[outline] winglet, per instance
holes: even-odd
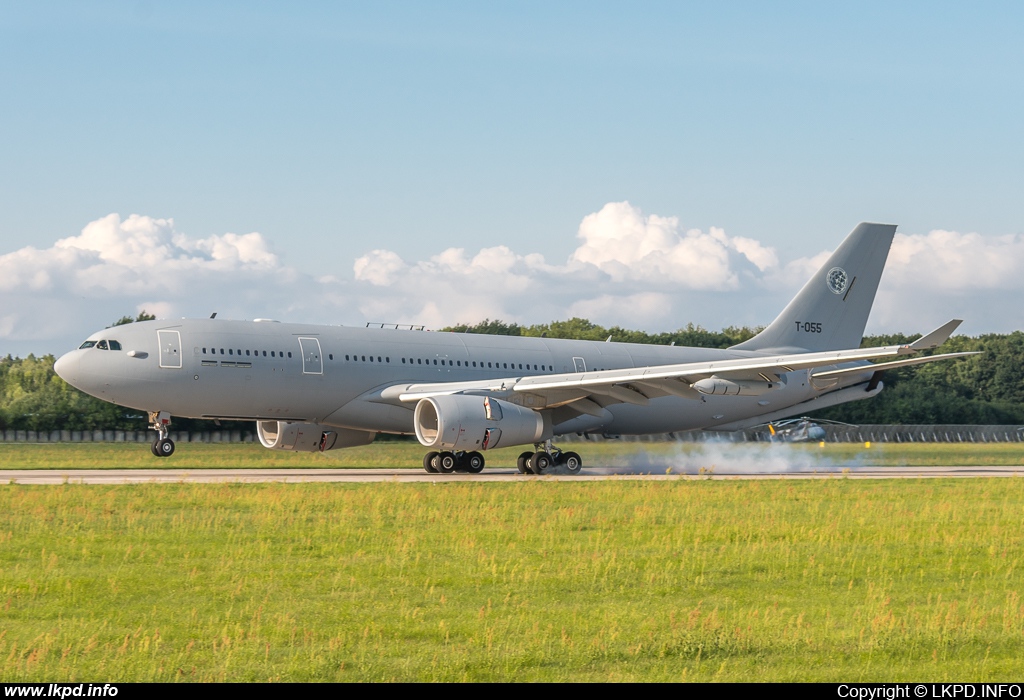
[[[948,322],[939,328],[915,341],[908,346],[912,351],[918,351],[936,348],[944,343],[961,324],[962,320],[955,319]]]

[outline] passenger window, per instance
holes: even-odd
[[[443,358],[440,363],[443,367],[445,365],[445,361]]]
[[[418,359],[417,362],[418,364],[422,364],[422,359]]]
[[[390,358],[386,356],[385,359],[386,363],[390,363]]]
[[[373,361],[373,357],[371,354],[369,362],[370,360],[371,364]]]
[[[436,359],[434,359],[433,362],[434,365],[437,365],[438,364],[438,360]]]
[[[232,349],[228,349],[228,353],[229,355],[233,355],[233,351]]]
[[[204,346],[204,348],[202,348],[202,354],[207,354],[207,350]]]
[[[262,356],[265,357],[267,356],[267,351],[262,351]]]
[[[362,361],[365,362],[366,360],[366,356],[362,356]]]
[[[96,341],[92,341],[91,340],[83,342],[79,349],[86,349],[94,347],[96,345]]]
[[[491,368],[492,367],[492,363],[490,362],[487,363],[488,368]]]
[[[270,355],[272,356],[270,357],[275,357],[275,351],[271,351]]]
[[[329,354],[329,360],[333,360],[333,354]]]
[[[245,351],[246,356],[250,356],[250,351],[248,350]]]
[[[507,363],[504,363],[503,368],[507,369],[508,367]]]
[[[97,349],[104,350],[108,350],[107,340],[101,340],[96,345]]]
[[[345,356],[345,360],[348,361],[350,360],[350,356],[346,354]]]
[[[524,368],[523,367],[522,364],[519,364],[519,368],[520,370]]]
[[[292,354],[289,350],[288,354],[288,358],[291,358],[292,356]]]
[[[405,364],[406,362],[406,358],[402,358],[402,363]]]

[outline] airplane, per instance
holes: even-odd
[[[945,342],[961,322],[955,319],[910,344],[858,348],[897,226],[861,222],[770,325],[752,338],[728,349],[720,349],[407,330],[396,327],[352,327],[215,319],[152,320],[100,330],[55,362],[55,372],[73,386],[100,399],[147,412],[156,434],[152,454],[168,458],[176,449],[168,434],[172,417],[255,421],[260,444],[273,450],[324,451],[368,444],[380,433],[414,435],[428,451],[422,464],[429,473],[481,472],[485,465],[484,453],[498,447],[529,446],[516,460],[519,473],[545,474],[554,469],[575,474],[584,466],[579,455],[554,446],[555,437],[573,433],[648,434],[700,429],[737,430],[846,402],[874,397],[883,389],[882,375],[887,369],[967,356],[968,352],[921,356]]]
[[[849,424],[835,421],[820,419],[814,420],[808,417],[804,416],[775,422],[767,424],[771,442],[819,442],[825,440],[827,433],[820,423],[824,423],[854,427]]]

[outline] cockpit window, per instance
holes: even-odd
[[[83,342],[79,349],[86,349],[94,347],[96,345],[96,341],[90,340],[86,340],[88,341]]]
[[[119,341],[113,340],[108,340],[110,350],[117,351],[123,350]]]
[[[106,340],[101,340],[96,344],[97,349],[104,350],[108,350],[108,345]]]

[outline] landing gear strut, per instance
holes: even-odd
[[[152,453],[158,457],[169,457],[174,453],[175,447],[174,443],[169,437],[169,426],[171,422],[171,417],[169,413],[165,411],[159,411],[157,412],[149,412],[150,428],[157,431],[157,436],[152,444],[151,449]]]
[[[482,454],[476,451],[470,452],[459,451],[455,452],[445,451],[443,452],[430,452],[425,455],[423,462],[424,469],[429,473],[441,473],[446,474],[456,472],[481,473],[485,465],[485,460]]]
[[[520,455],[517,461],[517,467],[520,473],[526,474],[531,473],[539,475],[551,473],[555,468],[559,468],[572,475],[578,474],[582,467],[582,459],[577,453],[570,451],[563,451],[553,445],[551,440],[535,444],[535,452],[525,452]]]

